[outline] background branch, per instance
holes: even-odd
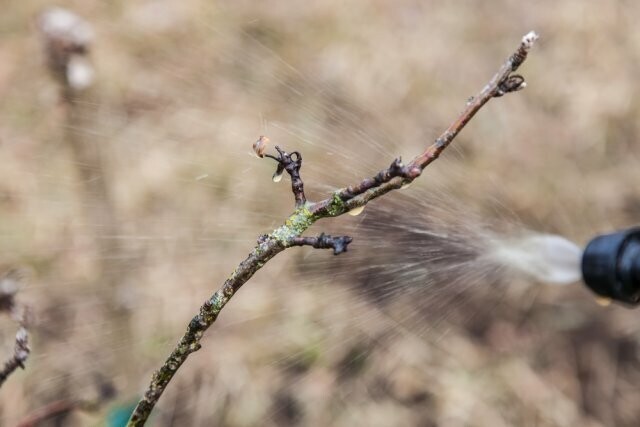
[[[27,329],[28,310],[26,307],[18,305],[15,300],[15,296],[19,289],[19,281],[18,274],[15,270],[11,270],[0,279],[0,311],[7,313],[19,325],[15,338],[14,350],[13,355],[7,359],[0,373],[0,388],[9,376],[19,368],[24,369],[24,365],[30,355],[29,336]]]
[[[391,191],[411,182],[421,174],[424,169],[439,156],[480,109],[491,99],[526,87],[522,76],[512,75],[524,61],[538,36],[532,32],[524,36],[515,53],[511,55],[480,93],[468,101],[466,107],[459,116],[431,146],[405,166],[398,158],[387,168],[355,185],[337,191],[330,197],[320,202],[309,203],[304,196],[302,181],[299,174],[302,159],[298,152],[288,154],[277,147],[278,156],[264,155],[278,162],[276,176],[285,169],[292,179],[292,188],[296,202],[296,208],[281,227],[260,238],[257,245],[245,260],[241,262],[219,290],[201,306],[200,311],[190,322],[185,333],[160,369],[154,373],[150,385],[135,409],[128,424],[134,426],[144,425],[152,410],[168,384],[189,355],[201,348],[200,341],[204,332],[214,323],[222,309],[240,287],[246,282],[273,257],[288,247],[306,245],[322,247],[319,239],[301,237],[302,233],[319,219],[341,215]],[[263,157],[264,144],[256,143],[253,148],[259,156]],[[328,245],[330,241],[326,235],[322,241]]]
[[[75,411],[90,412],[96,412],[100,410],[106,402],[115,397],[116,391],[111,383],[100,378],[98,385],[98,396],[92,399],[85,398],[65,399],[56,400],[45,405],[37,409],[19,422],[17,427],[37,427],[48,421],[56,425],[64,424],[65,417]]]
[[[16,334],[14,351],[14,355],[7,360],[3,368],[0,372],[0,387],[4,382],[18,367],[24,369],[24,365],[30,353],[30,348],[28,342],[28,334],[27,329],[21,325]]]
[[[96,255],[95,260],[96,274],[91,280],[90,286],[103,295],[104,304],[108,312],[109,321],[101,330],[100,345],[129,347],[132,342],[131,308],[126,296],[127,285],[122,275],[132,256],[114,236],[121,236],[123,232],[115,200],[111,165],[108,160],[111,154],[111,142],[96,138],[93,129],[99,129],[99,111],[95,106],[100,104],[100,86],[91,56],[95,33],[90,22],[70,10],[58,7],[45,9],[38,17],[37,22],[40,39],[48,70],[57,83],[61,101],[60,106],[64,114],[60,124],[63,131],[61,138],[69,150],[71,166],[74,170],[79,190],[84,226],[90,234]],[[129,362],[126,354],[114,353],[109,361],[106,357],[95,363],[94,371],[104,373],[122,372],[125,381],[132,377],[135,365]]]

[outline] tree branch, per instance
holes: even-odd
[[[253,145],[258,157],[268,157],[278,162],[275,178],[286,171],[291,177],[296,209],[281,226],[270,233],[259,237],[257,245],[245,260],[241,262],[219,290],[201,306],[200,311],[190,322],[185,333],[160,369],[155,372],[148,388],[132,414],[128,427],[144,425],[157,401],[177,371],[190,354],[201,348],[200,341],[204,333],[214,322],[222,309],[240,287],[272,258],[289,247],[307,245],[317,248],[333,248],[335,254],[345,252],[351,237],[331,237],[323,234],[314,238],[301,236],[303,232],[319,219],[338,216],[365,205],[372,200],[413,181],[420,176],[423,170],[440,155],[478,111],[492,98],[523,89],[526,85],[522,77],[513,74],[524,61],[529,51],[538,37],[533,31],[524,36],[515,53],[511,55],[480,93],[468,101],[466,107],[460,115],[431,146],[405,166],[398,158],[387,168],[377,173],[374,177],[365,179],[359,183],[334,192],[330,198],[314,203],[307,202],[303,190],[303,184],[299,174],[302,159],[299,152],[289,154],[277,147],[278,156],[264,154],[268,138],[262,137]]]

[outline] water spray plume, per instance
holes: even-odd
[[[526,274],[544,283],[553,284],[568,284],[582,281],[587,286],[597,295],[597,302],[604,306],[609,305],[613,300],[630,305],[640,304],[640,228],[636,227],[613,233],[597,236],[590,241],[584,250],[566,239],[556,235],[532,235],[514,239],[494,239],[488,257],[512,269]]]
[[[545,234],[534,234],[518,238],[506,239],[497,239],[491,242],[488,257],[508,267],[532,277],[543,283],[561,285],[575,283],[581,279],[580,265],[582,254],[582,249],[572,242],[560,236]]]

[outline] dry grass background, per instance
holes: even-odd
[[[640,4],[631,1],[449,2],[444,1],[292,2],[264,1],[58,1],[91,21],[97,33],[92,55],[98,74],[95,101],[85,106],[93,118],[89,127],[74,130],[102,147],[106,164],[105,176],[116,207],[120,232],[113,237],[86,219],[84,207],[93,201],[82,196],[70,150],[65,143],[64,114],[55,84],[47,73],[32,21],[51,2],[5,0],[0,28],[0,262],[24,270],[28,280],[20,298],[31,305],[37,317],[28,369],[11,377],[0,392],[0,424],[11,426],[40,406],[60,397],[92,397],[102,382],[113,382],[119,396],[97,413],[76,413],[60,422],[64,425],[103,425],[109,411],[133,401],[174,344],[200,303],[219,286],[261,233],[277,225],[293,207],[288,186],[271,183],[272,165],[246,154],[259,133],[303,154],[305,184],[313,199],[387,165],[396,154],[409,158],[437,135],[490,76],[527,30],[534,29],[543,36],[523,70],[529,85],[526,91],[491,102],[461,135],[449,152],[407,191],[376,202],[361,215],[318,224],[315,230],[345,230],[357,238],[349,252],[337,260],[324,251],[291,250],[272,261],[236,296],[162,398],[152,425],[467,426],[636,426],[640,421],[637,313],[618,307],[599,308],[585,289],[537,287],[523,282],[495,290],[477,283],[445,305],[439,299],[397,298],[380,306],[359,292],[361,276],[348,274],[371,262],[401,258],[378,213],[393,211],[400,223],[435,214],[440,221],[557,232],[584,244],[593,234],[637,223],[640,215],[638,126],[640,53]],[[110,322],[98,276],[96,244],[102,239],[114,239],[122,258],[116,262],[121,302],[132,309],[133,346],[109,344]],[[2,355],[10,352],[13,324],[2,320]]]

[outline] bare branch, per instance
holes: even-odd
[[[430,146],[420,155],[415,158],[404,168],[402,175],[392,172],[393,165],[375,176],[384,176],[390,178],[375,185],[366,184],[367,179],[354,186],[341,190],[333,195],[346,203],[340,208],[333,198],[316,203],[313,207],[313,213],[322,217],[327,216],[337,216],[355,208],[363,206],[370,201],[402,186],[411,182],[421,174],[423,170],[441,154],[482,107],[492,98],[525,88],[526,84],[523,77],[513,74],[527,58],[528,53],[538,38],[537,34],[532,31],[524,36],[515,53],[511,55],[489,82],[477,95],[469,98],[465,108],[455,121],[436,139],[435,143]],[[375,177],[370,180],[376,181]]]
[[[365,179],[359,183],[348,187],[339,192],[339,197],[343,200],[348,200],[373,188],[379,187],[381,185],[388,182],[392,179],[398,177],[409,179],[413,179],[412,177],[419,175],[420,171],[418,170],[413,170],[402,164],[401,158],[396,158],[388,168],[381,171],[373,177]]]
[[[200,341],[204,333],[215,321],[220,312],[236,291],[273,257],[289,247],[308,245],[317,248],[332,248],[336,254],[345,251],[351,240],[350,236],[332,237],[322,234],[316,238],[299,236],[319,219],[341,215],[355,208],[362,207],[372,200],[413,181],[417,178],[428,165],[436,159],[480,109],[492,98],[522,89],[526,86],[523,77],[513,74],[524,61],[538,36],[532,32],[524,36],[515,53],[511,55],[480,93],[468,101],[466,107],[460,115],[431,146],[405,166],[398,158],[387,168],[359,183],[337,191],[330,198],[314,203],[307,202],[299,173],[302,158],[297,151],[289,154],[277,147],[278,156],[264,154],[267,140],[259,139],[254,148],[259,157],[268,157],[278,162],[275,178],[286,170],[292,178],[292,189],[296,202],[296,208],[283,225],[268,234],[260,236],[257,245],[249,255],[236,269],[217,292],[201,306],[200,311],[188,325],[187,330],[161,368],[155,372],[147,390],[135,409],[128,423],[130,427],[144,425],[157,401],[174,375],[190,354],[201,348]]]

